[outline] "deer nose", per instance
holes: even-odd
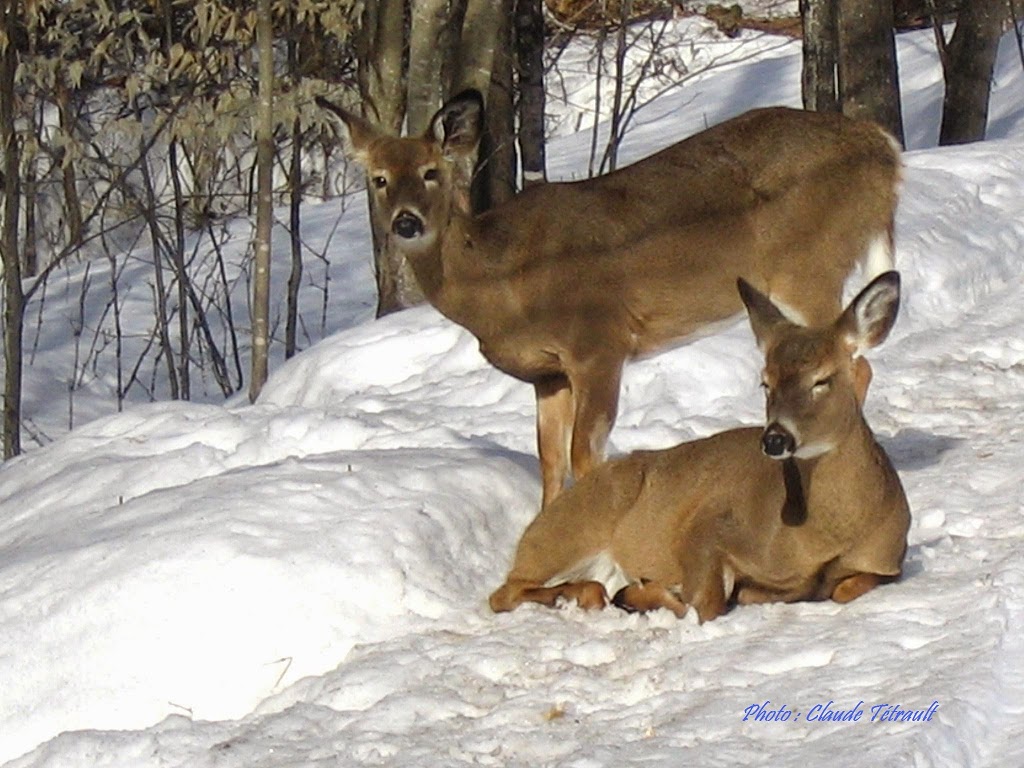
[[[762,450],[769,458],[784,459],[792,455],[796,449],[794,436],[787,430],[776,422],[766,428],[762,437]]]
[[[395,218],[392,223],[392,230],[395,234],[404,239],[413,239],[422,235],[424,231],[424,225],[422,220],[416,215],[409,211],[401,211]]]

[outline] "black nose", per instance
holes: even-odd
[[[764,453],[771,458],[783,459],[792,455],[795,450],[795,439],[790,432],[775,422],[765,429],[762,438],[762,448]]]
[[[401,238],[408,239],[412,239],[421,236],[424,231],[424,226],[422,220],[417,216],[410,212],[406,211],[399,214],[394,220],[392,226],[392,231]]]

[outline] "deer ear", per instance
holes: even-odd
[[[361,165],[365,168],[368,149],[371,143],[382,135],[382,132],[365,119],[346,110],[325,98],[316,95],[315,100],[318,106],[335,114],[341,120],[344,127],[343,136],[345,153],[348,157]]]
[[[740,276],[737,280],[737,285],[740,296],[747,310],[750,323],[759,347],[764,352],[769,345],[769,341],[779,327],[791,325],[791,323],[769,297],[756,289]]]
[[[432,119],[428,132],[442,147],[447,155],[470,155],[476,151],[483,129],[483,117],[484,107],[482,95],[472,88],[460,93],[445,103]]]
[[[898,312],[900,300],[900,274],[895,271],[888,271],[878,276],[862,290],[846,309],[837,321],[840,330],[857,355],[868,349],[881,344],[888,336],[895,322]]]

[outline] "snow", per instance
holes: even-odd
[[[485,598],[503,579],[516,541],[540,502],[531,389],[489,368],[469,335],[426,307],[370,322],[364,210],[353,202],[329,247],[332,265],[347,278],[333,293],[327,338],[275,369],[259,404],[155,402],[84,422],[109,407],[82,395],[78,427],[0,467],[0,756],[10,768],[53,766],[531,766],[820,765],[1007,766],[1024,764],[1024,483],[1024,285],[1019,278],[1024,242],[1024,80],[1010,34],[1002,49],[993,100],[991,140],[963,148],[931,149],[942,86],[927,32],[899,39],[910,146],[898,220],[897,259],[907,293],[893,336],[870,356],[876,370],[866,414],[900,472],[914,513],[904,579],[849,604],[749,605],[705,625],[660,612],[644,616],[527,606],[503,616],[490,614]],[[759,358],[744,321],[720,333],[628,367],[611,452],[658,447],[760,419]],[[632,159],[753,104],[797,101],[799,50],[772,38],[750,62],[708,72],[663,95],[640,114],[625,148]],[[57,336],[44,337],[29,394],[33,419],[52,426],[67,418],[62,389],[43,381]],[[561,138],[548,152],[556,174],[567,178],[586,167],[587,136]],[[305,237],[325,243],[334,230],[337,208],[310,206]],[[929,721],[880,720],[886,704],[921,712],[938,703]],[[856,723],[809,719],[814,706],[864,712]],[[754,720],[750,707],[801,713],[800,720]],[[125,303],[126,322],[152,309]]]

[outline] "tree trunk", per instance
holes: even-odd
[[[803,33],[803,54],[801,88],[804,108],[811,111],[828,112],[839,112],[837,93],[837,22],[834,0],[800,0],[800,9]]]
[[[420,135],[428,128],[431,118],[440,106],[445,94],[442,79],[444,61],[450,50],[451,22],[449,12],[450,0],[416,0],[412,3],[410,31],[406,119],[408,136]]]
[[[302,182],[302,133],[300,119],[296,114],[292,127],[292,142],[289,175],[289,221],[291,261],[291,268],[287,286],[286,327],[285,338],[285,358],[290,359],[297,352],[297,334],[299,310],[299,292],[303,271],[300,230],[301,222]],[[288,42],[288,63],[295,91],[299,93],[300,77],[298,69],[298,46],[293,27],[292,34]]]
[[[899,91],[894,32],[892,0],[838,0],[838,38],[839,56],[838,71],[839,97],[843,113],[850,116],[872,119],[884,127],[903,144],[904,138]]]
[[[358,76],[364,117],[383,129],[395,134],[400,132],[405,109],[405,12],[404,3],[393,0],[366,0],[360,33],[357,39],[358,55]]]
[[[174,206],[174,236],[170,243],[171,251],[170,256],[171,264],[176,276],[177,288],[179,346],[178,355],[178,377],[180,398],[190,400],[190,365],[191,361],[188,295],[188,276],[185,261],[185,230],[184,217],[185,203],[181,180],[181,172],[178,154],[178,139],[172,136],[168,149],[168,171],[172,186]],[[172,44],[174,37],[174,11],[171,0],[163,0],[164,33],[163,46],[165,55],[170,59]],[[175,89],[172,85],[171,93],[173,99]]]
[[[17,0],[0,0],[0,28],[7,42],[0,57],[0,139],[4,161],[3,187],[4,195],[2,230],[0,234],[0,251],[4,272],[4,354],[5,370],[3,416],[3,455],[5,460],[21,453],[21,436],[20,429],[22,398],[24,298],[18,240],[19,206],[19,180],[20,154],[15,128],[15,98],[14,83],[18,61],[17,52],[12,40],[19,12]]]
[[[273,141],[273,93],[272,0],[257,0],[258,91],[257,122],[257,199],[253,287],[252,322],[252,368],[249,395],[251,403],[256,401],[268,376],[270,270],[273,205],[272,192],[274,150]]]
[[[146,207],[144,215],[149,229],[152,244],[156,321],[156,330],[167,371],[171,399],[178,400],[180,396],[173,349],[169,334],[169,323],[167,305],[167,292],[164,279],[162,239],[158,219],[158,206],[152,176],[149,169],[148,151],[143,124],[143,111],[139,100],[136,96],[135,103],[136,118],[140,125],[139,151],[141,159],[139,165],[144,185]]]
[[[23,269],[22,278],[35,277],[39,272],[36,206],[39,195],[36,164],[35,159],[25,162],[24,179],[25,198],[24,209]]]
[[[172,139],[169,144],[168,153],[168,170],[172,185],[174,201],[174,238],[169,243],[171,251],[170,256],[177,283],[178,323],[179,340],[178,363],[179,392],[181,399],[190,400],[190,330],[188,304],[188,288],[189,278],[185,264],[184,197],[181,181],[177,139]]]
[[[59,148],[56,160],[60,166],[64,196],[64,204],[67,223],[68,245],[74,247],[80,246],[84,238],[81,205],[77,187],[77,180],[75,160],[64,161],[65,149]],[[73,132],[75,119],[72,113],[72,99],[70,89],[59,83],[56,89],[56,96],[61,133],[66,137],[70,138]]]
[[[991,85],[1003,20],[1007,13],[1006,6],[1002,0],[972,0],[962,5],[954,32],[947,47],[946,67],[944,72],[945,90],[939,145],[960,144],[984,139],[987,123]]]
[[[480,151],[480,159],[473,188],[473,208],[475,213],[480,213],[504,202],[514,196],[516,189],[515,115],[513,94],[511,30],[511,2],[507,0],[496,0],[493,4],[497,11],[495,31],[482,43],[491,46],[490,67],[490,81],[487,91],[484,133]]]
[[[514,119],[511,72],[511,18],[512,0],[467,0],[456,63],[453,68],[451,93],[472,87],[484,95],[486,103],[484,132],[479,149],[479,161],[471,191],[473,213],[483,212],[514,194],[515,188]]]
[[[303,271],[301,244],[301,205],[302,199],[301,176],[302,135],[299,121],[297,117],[293,124],[291,162],[289,177],[290,194],[289,219],[291,266],[287,287],[285,358],[289,359],[297,353],[297,343],[299,308],[299,296]]]
[[[452,74],[452,94],[467,88],[474,88],[483,94],[489,95],[495,58],[499,40],[503,41],[503,46],[507,51],[510,7],[509,0],[468,0],[458,50],[458,62]]]
[[[545,113],[544,66],[544,21],[541,0],[517,0],[514,21],[518,79],[519,148],[522,170],[522,188],[546,181],[545,136],[544,117]]]

